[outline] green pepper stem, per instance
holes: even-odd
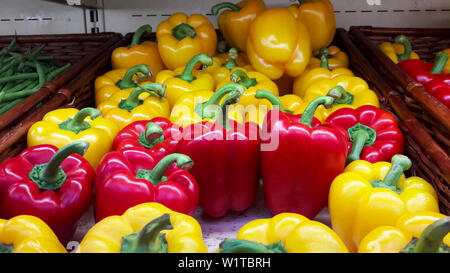
[[[241,9],[240,7],[233,3],[229,2],[224,2],[214,5],[211,9],[211,13],[215,15],[217,15],[221,9],[227,8],[232,10],[233,11],[240,11]]]
[[[388,186],[395,187],[404,171],[408,170],[411,166],[412,164],[411,160],[407,157],[403,155],[399,154],[397,154],[392,157],[391,162],[391,167],[386,175],[383,180],[382,183]]]
[[[375,130],[367,126],[366,126],[359,123],[354,126],[347,129],[352,143],[352,148],[347,158],[347,164],[353,161],[360,159],[360,155],[362,150],[365,146],[368,146],[373,144],[376,138],[376,134]]]
[[[268,91],[263,89],[258,89],[255,95],[255,98],[260,99],[265,99],[269,101],[272,105],[280,111],[285,113],[289,113],[292,114],[293,112],[289,110],[284,109],[284,108],[279,98],[275,95]]]
[[[75,131],[77,132],[82,131],[86,129],[86,125],[85,120],[88,116],[89,117],[93,120],[100,116],[101,116],[101,111],[95,108],[90,107],[86,107],[78,111],[73,118],[69,118],[69,119],[62,123],[65,130]]]
[[[449,58],[449,55],[445,52],[441,51],[436,54],[435,59],[434,65],[432,69],[430,71],[431,74],[441,74]]]
[[[187,82],[191,82],[196,79],[193,75],[193,70],[199,61],[202,65],[204,65],[209,66],[213,64],[213,60],[212,57],[207,55],[207,54],[202,53],[197,55],[190,59],[190,60],[187,64],[182,74],[175,77],[177,77]]]
[[[219,253],[285,253],[287,252],[283,245],[281,241],[271,245],[266,245],[254,241],[237,239],[226,239],[220,243],[219,248]]]
[[[164,97],[165,95],[166,86],[163,85],[159,83],[152,83],[148,84],[140,85],[132,91],[127,99],[123,100],[119,103],[119,108],[129,111],[133,110],[135,108],[142,103],[139,99],[140,94],[146,92],[152,95],[154,95],[158,97]]]
[[[153,122],[148,122],[145,127],[145,131],[141,133],[141,134],[138,140],[141,145],[148,149],[152,148],[158,143],[160,143],[164,141],[164,137],[163,133],[164,133],[163,129],[157,124]]]
[[[123,253],[167,253],[168,249],[168,245],[164,234],[160,232],[163,230],[173,229],[170,219],[170,213],[166,213],[154,219],[147,224],[139,231],[126,236],[122,237],[122,242],[120,252]]]
[[[320,67],[324,68],[328,70],[330,70],[329,64],[328,61],[329,49],[325,47],[324,47],[320,49]]]
[[[437,253],[442,244],[444,238],[450,231],[450,216],[447,216],[436,221],[425,228],[420,237],[414,249],[414,253]]]
[[[257,82],[255,78],[249,78],[247,74],[242,70],[238,69],[236,70],[230,74],[230,79],[232,82],[236,82],[242,85],[247,88],[258,85],[257,84]]]
[[[185,170],[188,170],[192,168],[194,164],[193,160],[188,156],[183,154],[177,153],[173,153],[168,155],[161,159],[153,169],[149,171],[147,170],[138,170],[136,177],[138,178],[145,179],[151,182],[155,186],[161,182],[165,181],[164,174],[170,166],[174,163],[176,163],[178,168]]]
[[[152,28],[150,25],[146,24],[137,29],[133,36],[131,44],[129,46],[130,49],[132,46],[140,44],[141,37],[144,33],[151,34],[152,32]]]
[[[232,70],[233,68],[237,67],[236,61],[235,61],[238,55],[238,52],[236,48],[231,48],[228,53],[228,58],[227,63],[223,64],[222,66],[228,69],[228,70]]]
[[[229,93],[227,97],[225,97],[225,98],[221,105],[222,113],[222,120],[220,125],[224,127],[226,130],[230,129],[230,126],[228,120],[228,106],[235,103],[239,102],[240,98],[241,98],[241,94],[239,91],[235,90],[233,90],[233,91]]]
[[[196,32],[194,28],[188,24],[184,23],[181,23],[172,29],[172,34],[176,39],[180,41],[187,37],[188,36],[192,38],[193,38],[196,36]]]
[[[217,118],[217,111],[222,111],[222,109],[219,109],[219,104],[223,97],[229,93],[233,91],[239,92],[240,97],[245,91],[243,87],[239,84],[234,83],[230,83],[222,87],[213,94],[208,101],[203,102],[196,105],[194,111],[203,119],[208,118],[213,119]]]
[[[82,141],[75,141],[63,147],[56,152],[48,162],[40,165],[36,165],[29,174],[30,179],[37,183],[40,189],[45,190],[54,190],[59,188],[67,177],[61,167],[61,163],[69,156],[73,154],[79,154],[81,157],[85,154],[89,147],[89,143]]]
[[[132,67],[129,69],[127,71],[121,80],[117,81],[116,86],[117,86],[121,89],[124,89],[136,87],[136,85],[134,81],[133,80],[133,76],[137,74],[137,73],[141,73],[144,74],[144,77],[150,77],[154,75],[148,66],[144,64],[140,64]]]
[[[395,42],[404,46],[404,53],[399,55],[397,55],[398,59],[398,61],[402,61],[411,58],[412,48],[411,44],[408,38],[404,35],[400,35],[396,37],[395,38]]]

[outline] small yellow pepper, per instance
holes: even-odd
[[[410,252],[419,253],[423,252],[432,253],[441,251],[447,253],[450,251],[450,222],[450,217],[437,212],[427,211],[408,213],[400,217],[394,226],[381,226],[376,228],[367,234],[362,240],[358,249],[358,253],[389,253]]]
[[[332,227],[345,243],[351,252],[356,252],[361,241],[368,233],[379,226],[394,225],[401,216],[408,212],[429,211],[439,212],[437,196],[433,186],[420,177],[411,177],[405,178],[403,172],[411,167],[411,162],[405,155],[393,155],[392,164],[388,162],[378,162],[373,164],[363,160],[357,160],[352,162],[345,168],[343,173],[337,176],[333,181],[330,188],[328,204]]]
[[[110,120],[115,123],[120,130],[132,122],[140,120],[149,120],[155,117],[161,117],[168,118],[170,113],[170,106],[167,99],[165,97],[165,86],[158,83],[142,84],[131,91],[123,90],[117,92],[107,100],[98,105],[98,108],[102,113],[105,118]]]
[[[103,156],[111,150],[112,144],[115,136],[119,130],[118,126],[113,121],[101,116],[101,112],[97,109],[88,107],[80,110],[73,108],[67,108],[57,109],[49,112],[44,116],[42,120],[33,124],[28,131],[27,136],[27,141],[28,147],[43,144],[51,144],[61,148],[75,141],[84,141],[90,143],[89,148],[83,157],[87,160],[95,170]]]
[[[108,99],[115,93],[121,90],[126,90],[133,89],[137,87],[137,82],[143,83],[144,85],[145,81],[138,81],[141,79],[147,80],[152,73],[147,65],[141,64],[128,69],[124,69],[112,70],[96,78],[95,83],[95,101],[96,107],[102,102]]]
[[[273,80],[279,79],[284,74],[294,77],[298,76],[304,71],[308,64],[311,56],[311,48],[310,35],[306,26],[301,20],[297,20],[295,16],[287,9],[283,8],[272,8],[264,11],[257,16],[250,27],[247,43],[247,55],[252,66],[255,70],[264,74]]]
[[[87,233],[82,240],[79,247],[76,252],[79,253],[183,253],[206,253],[207,249],[202,237],[202,233],[200,225],[193,217],[173,211],[158,203],[143,203],[128,209],[124,214],[107,217],[94,225]]]
[[[238,232],[237,239],[225,239],[220,245],[218,252],[223,253],[326,253],[348,253],[346,246],[333,230],[321,222],[311,220],[299,214],[291,213],[282,213],[271,218],[254,220],[244,225]]]
[[[217,15],[221,9],[226,8],[230,9],[222,12],[219,16],[218,21],[218,25],[221,32],[229,46],[238,48],[241,51],[246,51],[246,45],[249,29],[251,24],[258,14],[260,14],[266,7],[263,0],[244,0],[236,4],[225,2],[214,5],[211,10],[212,14]]]
[[[316,67],[320,67],[321,65],[321,57],[325,52],[325,50],[328,50],[328,62],[329,68],[333,69],[340,68],[348,68],[349,66],[349,58],[346,52],[342,51],[339,47],[335,46],[331,46],[322,48],[313,52],[313,56],[310,60],[308,67],[314,68]]]
[[[127,47],[119,47],[114,50],[112,54],[111,59],[112,68],[115,69],[131,68],[131,67],[142,64],[146,64],[151,70],[155,75],[160,71],[164,69],[165,67],[158,50],[158,46],[156,42],[149,41],[141,42],[141,36],[145,33],[149,34],[152,33],[152,29],[150,25],[144,25],[137,29],[133,37],[131,44]],[[150,78],[149,80],[154,80]]]
[[[342,108],[351,108],[355,109],[363,105],[372,105],[379,108],[379,101],[376,93],[369,88],[367,83],[361,78],[353,76],[340,75],[330,79],[324,79],[310,85],[306,90],[303,98],[307,105],[308,104],[315,99],[322,96],[326,96],[331,89],[336,88],[343,88],[344,96],[336,100],[336,101],[331,108],[327,109],[322,105],[318,107],[316,112],[321,115],[316,115],[321,122],[325,121],[328,116],[335,111]]]
[[[293,4],[288,8],[296,18],[304,23],[311,35],[311,47],[313,51],[330,45],[334,37],[336,29],[336,24],[333,5],[329,0],[298,0],[299,4]]]
[[[8,220],[0,219],[0,253],[67,253],[67,251],[49,226],[39,218],[31,215],[19,215]]]
[[[223,55],[219,55],[213,58],[213,65],[206,67],[205,71],[209,73],[214,77],[215,83],[218,83],[228,79],[230,79],[230,75],[235,69],[243,68],[248,71],[252,71],[254,69],[246,62],[241,60],[240,63],[243,65],[240,65],[236,62],[239,56],[237,51],[235,48],[231,48],[228,53],[226,53],[227,58]]]
[[[396,64],[402,60],[411,59],[421,59],[416,52],[412,51],[412,47],[410,42],[405,35],[400,35],[395,38],[395,43],[384,42],[379,45],[380,50],[384,53]]]
[[[164,63],[167,68],[172,70],[185,65],[196,55],[203,53],[211,56],[215,54],[217,43],[217,35],[213,25],[203,14],[193,14],[189,16],[183,13],[174,13],[166,20],[159,24],[156,32],[156,36],[158,43],[159,52]]]
[[[444,74],[450,74],[450,58],[446,63],[444,68],[443,71]],[[450,48],[446,49],[442,51],[446,53],[450,56]]]
[[[192,92],[198,90],[214,90],[215,84],[214,77],[204,70],[193,70],[199,64],[206,66],[213,65],[213,59],[212,57],[202,53],[193,57],[185,67],[180,67],[174,70],[164,70],[157,74],[155,81],[166,86],[166,96],[170,105],[173,106],[178,98],[183,94],[187,92]]]
[[[298,77],[294,78],[293,89],[293,93],[298,96],[304,98],[306,90],[313,84],[321,81],[324,79],[332,79],[338,76],[345,75],[350,76],[354,76],[354,73],[350,69],[342,67],[332,69],[331,70],[329,66],[328,49],[323,49],[321,53],[321,61],[319,67],[309,67]]]

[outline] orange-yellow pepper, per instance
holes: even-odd
[[[332,182],[329,193],[328,205],[332,227],[341,238],[351,252],[356,252],[362,240],[369,232],[378,227],[383,226],[395,225],[399,218],[406,213],[422,211],[429,211],[440,212],[436,193],[432,185],[420,177],[411,177],[405,178],[404,171],[409,169],[412,163],[405,155],[393,155],[391,162],[378,162],[373,164],[363,160],[357,160],[352,162],[345,168],[343,173],[337,176]]]
[[[67,253],[67,251],[49,226],[39,218],[31,215],[19,215],[8,220],[4,219],[0,219],[0,253]]]
[[[296,18],[304,23],[310,33],[311,41],[311,47],[313,51],[330,45],[334,37],[336,29],[336,22],[332,3],[328,0],[298,0],[299,4],[294,4],[287,8],[296,16]]]
[[[204,53],[211,56],[215,54],[217,43],[217,35],[213,25],[203,14],[193,14],[189,16],[183,13],[173,13],[170,17],[159,24],[156,32],[156,36],[158,43],[158,47],[160,55],[166,67],[172,70],[185,65],[195,56],[201,53]]]
[[[333,230],[321,222],[311,220],[299,214],[293,213],[280,213],[272,218],[264,219],[256,219],[244,225],[238,232],[237,239],[226,239],[220,243],[218,252],[223,253],[320,253],[349,253],[343,242]]]
[[[152,30],[151,25],[144,25],[137,29],[133,37],[131,44],[127,47],[119,47],[115,49],[112,53],[111,60],[112,68],[115,69],[130,68],[137,65],[144,64],[149,66],[154,75],[165,68],[165,67],[158,50],[158,46],[156,42],[149,41],[141,42],[141,36],[145,33],[151,34]],[[149,80],[153,80],[151,77]]]
[[[173,211],[158,203],[143,203],[127,209],[124,214],[106,217],[92,227],[86,234],[82,240],[79,247],[76,252],[79,253],[194,253],[207,253],[207,249],[202,237],[202,233],[200,225],[193,217]]]
[[[443,70],[444,74],[450,74],[450,58],[446,63],[444,68]],[[450,56],[450,48],[449,48],[444,50],[442,50]]]
[[[242,56],[238,64],[238,60],[240,56],[235,48],[231,48],[227,54],[223,55],[218,55],[213,58],[213,64],[205,68],[205,71],[209,73],[214,77],[215,83],[218,83],[225,80],[230,78],[230,74],[235,70],[239,68],[243,68],[248,71],[254,71],[250,64],[249,65],[248,61],[244,61]]]
[[[381,226],[376,228],[367,234],[362,240],[358,249],[358,253],[397,253],[402,252],[411,253],[432,253],[439,252],[450,253],[450,217],[437,212],[427,211],[408,213],[400,217],[394,226]]]
[[[287,9],[283,8],[272,8],[264,11],[257,16],[250,27],[247,43],[247,54],[252,67],[257,71],[264,74],[273,80],[279,79],[284,74],[294,77],[298,76],[304,71],[308,64],[311,56],[311,48],[310,35],[306,26],[301,20],[297,20],[295,16]]]
[[[227,8],[228,10],[223,11],[219,16],[218,21],[218,25],[221,32],[229,46],[234,47],[242,51],[246,52],[246,45],[249,29],[251,24],[258,14],[260,14],[266,7],[263,0],[244,0],[236,4],[228,2],[225,2],[214,5],[211,10],[212,14],[217,15],[221,9]]]
[[[333,45],[330,45],[332,46],[322,48],[313,52],[313,56],[310,60],[308,67],[314,68],[316,67],[320,67],[321,65],[321,57],[325,52],[325,50],[328,50],[328,64],[329,68],[333,69],[340,68],[348,68],[349,66],[349,58],[347,53],[343,51],[338,47]]]
[[[410,42],[407,37],[403,35],[398,35],[400,36],[395,37],[395,43],[384,42],[379,45],[380,50],[384,53],[396,64],[402,60],[411,59],[421,59],[416,52],[412,51],[412,47]]]

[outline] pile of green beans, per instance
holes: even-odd
[[[31,46],[23,53],[13,52],[16,45],[16,38],[14,38],[8,46],[8,47],[0,50],[0,116],[24,100],[29,96],[36,92],[42,87],[44,83],[51,81],[70,67],[70,63],[60,67],[52,64],[53,56],[41,56],[40,52],[45,48],[45,44],[32,51]]]

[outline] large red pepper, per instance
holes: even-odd
[[[420,60],[413,59],[409,59],[399,62],[397,65],[416,81],[422,84],[426,84],[440,75],[442,75],[445,65],[449,57],[447,53],[443,52],[438,52],[435,57],[435,62],[431,63]]]
[[[192,167],[193,161],[186,155],[174,153],[168,155],[162,158],[155,157],[152,153],[141,148],[128,148],[118,151],[114,151],[106,154],[100,163],[97,169],[96,180],[95,201],[94,206],[95,218],[97,222],[106,217],[113,215],[121,215],[129,208],[142,203],[149,202],[158,202],[175,211],[187,214],[192,214],[198,203],[198,186],[196,180],[187,170]]]
[[[113,151],[131,148],[141,148],[147,150],[151,150],[154,156],[161,158],[175,151],[178,142],[177,137],[181,133],[182,129],[179,125],[171,123],[168,119],[161,117],[157,117],[150,120],[142,120],[131,123],[121,130],[114,138],[112,149]]]
[[[25,149],[16,157],[8,159],[0,164],[0,195],[2,202],[0,208],[0,218],[8,219],[18,215],[32,215],[41,219],[49,225],[63,244],[67,243],[73,236],[78,221],[88,209],[91,203],[93,186],[95,175],[93,168],[82,156],[90,145],[86,142],[77,141],[67,145],[60,149],[52,145],[38,145]]]
[[[332,88],[327,96],[320,97],[312,101],[301,115],[286,113],[281,109],[271,109],[266,116],[261,133],[262,144],[273,143],[272,149],[261,150],[261,171],[266,205],[273,214],[288,212],[299,213],[310,219],[314,217],[326,206],[330,185],[334,178],[344,170],[347,153],[347,136],[342,129],[330,124],[322,124],[318,121],[313,122],[313,116],[317,107],[322,104],[326,107],[330,107],[335,101],[343,95],[343,91],[341,87]],[[263,98],[259,90],[256,98]]]
[[[182,138],[179,143],[177,151],[189,156],[194,160],[195,164],[191,171],[199,185],[199,204],[205,214],[214,217],[222,217],[229,211],[242,211],[253,205],[259,180],[259,159],[260,149],[259,126],[253,122],[240,123],[228,118],[227,105],[237,102],[245,90],[239,85],[234,85],[236,90],[231,90],[220,106],[221,114],[210,115],[208,108],[213,106],[210,101],[204,103],[202,107],[197,107],[198,113],[205,119],[210,118],[214,120],[205,120],[187,126],[183,129]]]
[[[402,133],[398,127],[397,121],[392,114],[371,105],[365,105],[355,109],[349,108],[342,108],[334,112],[327,118],[325,122],[341,127],[348,131],[349,137],[348,147],[349,151],[347,159],[347,163],[357,160],[364,160],[373,163],[381,161],[385,161],[390,162],[393,155],[403,153],[404,145],[404,138]]]

